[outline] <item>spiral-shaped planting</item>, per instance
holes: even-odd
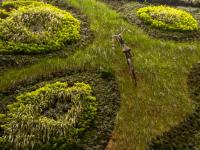
[[[81,83],[75,83],[72,87],[68,86],[66,82],[55,82],[57,83],[48,84],[34,91],[25,93],[20,95],[16,97],[16,102],[8,106],[8,113],[0,116],[4,120],[4,124],[1,126],[5,131],[6,134],[0,139],[1,144],[5,143],[10,143],[11,147],[15,149],[25,149],[40,148],[40,146],[49,143],[52,145],[55,143],[64,142],[65,146],[69,146],[77,141],[77,137],[86,129],[90,126],[91,122],[94,118],[96,113],[96,98],[92,94],[92,90],[89,84]]]
[[[8,17],[4,19],[1,19],[0,24],[0,42],[3,43],[4,48],[0,48],[2,52],[11,53],[42,53],[59,50],[63,48],[66,44],[70,44],[79,40],[80,36],[80,21],[75,18],[69,13],[65,11],[51,5],[40,2],[31,2],[5,2],[4,7],[6,9],[6,6],[10,6],[7,9],[11,8],[15,8],[10,12]]]
[[[164,6],[160,5],[162,6],[149,6],[138,9],[137,14],[137,15],[144,23],[156,28],[164,30],[179,31],[183,32],[184,31],[193,31],[198,30],[198,21],[189,13],[183,10],[167,6]]]

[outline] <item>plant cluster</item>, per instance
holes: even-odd
[[[96,149],[101,150],[105,149],[107,145],[113,130],[115,123],[115,119],[118,111],[120,107],[120,96],[118,86],[115,78],[110,71],[97,71],[90,68],[90,70],[78,68],[76,69],[70,69],[65,67],[65,68],[55,71],[38,75],[30,80],[23,80],[23,82],[16,82],[1,92],[0,97],[0,113],[5,115],[8,110],[7,106],[16,101],[16,97],[23,93],[34,91],[40,87],[42,87],[47,84],[59,82],[64,83],[68,83],[68,87],[73,87],[74,83],[79,83],[83,81],[92,87],[92,95],[96,97],[95,103],[97,111],[96,112],[95,117],[83,132],[81,130],[79,135],[70,141],[68,140],[62,140],[58,138],[54,140],[47,143],[44,143],[39,146],[32,148],[35,150],[77,150]],[[14,148],[8,146],[10,145],[9,140],[0,143],[0,150],[10,150]],[[0,137],[4,136],[5,134],[0,126]],[[6,124],[2,122],[5,119],[0,119],[0,125]],[[0,140],[4,140],[4,138],[0,138]],[[57,110],[57,107],[52,109]],[[2,92],[6,90],[8,92]]]
[[[152,37],[160,39],[170,40],[181,41],[190,41],[199,40],[200,36],[200,30],[187,31],[173,30],[166,30],[158,28],[152,27],[151,28],[150,24],[146,23],[139,18],[137,14],[137,11],[142,8],[145,7],[149,6],[149,5],[142,3],[127,3],[129,4],[125,4],[122,8],[121,6],[120,11],[125,18],[132,24],[136,24],[137,26],[141,28],[146,32]],[[198,15],[199,13],[197,8],[190,9],[192,8],[190,7],[179,7],[177,8],[182,9],[186,11],[187,12],[191,12],[189,13],[195,16],[193,17],[197,20],[199,20],[199,16]]]
[[[27,1],[8,1],[3,3],[3,8],[8,11],[9,11],[9,15],[5,19],[1,19],[0,26],[0,43],[3,44],[3,48],[1,48],[1,52],[10,53],[43,53],[52,51],[59,50],[64,47],[65,44],[70,44],[80,39],[80,21],[75,18],[69,13],[65,11],[53,6],[49,4],[44,4],[43,2]]]
[[[28,1],[23,0],[15,1],[7,1],[9,0],[5,1],[2,3],[2,7],[3,9],[1,10],[4,10],[8,12],[12,11],[13,9],[17,9],[16,10],[20,7],[22,7],[31,6],[31,7],[43,5],[44,3],[41,2],[28,0]]]
[[[16,97],[16,102],[11,104],[7,106],[8,110],[6,114],[0,114],[0,116],[4,123],[0,126],[4,129],[5,135],[0,138],[1,145],[10,146],[10,148],[19,149],[39,149],[50,143],[55,146],[60,143],[64,144],[60,147],[69,147],[77,142],[78,136],[89,127],[94,118],[96,114],[96,98],[92,94],[92,90],[89,84],[81,83],[76,83],[72,86],[68,86],[67,82],[55,82],[57,83],[46,84],[45,86],[41,87],[36,90],[31,92],[27,92]]]
[[[145,24],[147,24],[155,28],[162,29],[160,30],[179,31],[183,32],[186,31],[194,31],[198,30],[198,23],[196,19],[189,13],[183,10],[161,5],[162,6],[149,6],[141,8],[137,10],[137,15],[141,21],[142,20]]]

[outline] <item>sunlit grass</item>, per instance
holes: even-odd
[[[186,81],[188,72],[191,65],[197,62],[200,58],[200,44],[196,42],[192,43],[179,43],[166,41],[154,40],[148,37],[148,36],[135,26],[131,25],[122,19],[120,15],[115,11],[110,9],[106,4],[93,0],[65,0],[70,4],[79,9],[88,16],[91,22],[91,27],[95,33],[95,39],[85,50],[77,50],[74,54],[67,58],[59,58],[45,59],[34,65],[18,69],[18,68],[9,70],[0,76],[0,90],[2,91],[14,83],[27,78],[33,78],[40,75],[65,68],[89,68],[94,67],[112,70],[118,81],[121,94],[121,108],[116,121],[116,125],[113,136],[112,149],[127,150],[144,150],[151,138],[165,131],[182,120],[186,115],[192,111],[193,107],[188,95]],[[123,36],[134,52],[134,62],[136,67],[139,86],[136,88],[132,85],[123,54],[118,47],[115,51],[111,47],[112,44],[111,39],[112,35],[120,32],[125,29]]]

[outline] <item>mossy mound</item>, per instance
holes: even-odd
[[[18,0],[20,1],[4,1],[2,4],[2,8],[8,12],[12,11],[14,9],[18,9],[20,7],[25,7],[29,6],[31,7],[40,6],[44,4],[43,2],[32,1],[32,0],[27,1],[23,0]]]
[[[164,6],[160,5],[162,6],[149,6],[141,8],[137,10],[137,16],[146,24],[159,29],[164,30],[181,31],[179,32],[190,31],[194,31],[198,30],[198,23],[196,19],[190,14],[187,12],[183,10],[174,8],[172,7]]]
[[[101,150],[105,149],[111,135],[114,125],[116,114],[119,108],[120,98],[117,84],[114,77],[110,73],[106,72],[81,70],[62,70],[64,71],[55,72],[44,76],[39,76],[34,79],[27,79],[18,83],[13,84],[10,88],[0,92],[0,114],[7,114],[9,118],[13,118],[13,116],[10,117],[9,113],[11,108],[19,106],[14,105],[20,101],[20,105],[30,101],[29,97],[41,97],[45,98],[48,96],[44,96],[46,92],[43,92],[44,88],[53,89],[52,92],[48,90],[48,95],[55,94],[57,93],[58,96],[52,97],[56,99],[59,97],[67,98],[67,102],[63,101],[63,99],[59,100],[55,108],[52,100],[49,109],[42,109],[43,110],[40,114],[36,113],[30,116],[41,115],[48,118],[63,117],[66,113],[62,110],[72,110],[73,103],[69,101],[71,94],[67,95],[67,97],[63,97],[66,93],[72,93],[74,100],[80,99],[84,107],[85,111],[79,112],[83,115],[79,115],[78,122],[81,124],[78,124],[72,128],[70,136],[72,138],[68,138],[63,141],[62,137],[57,139],[53,138],[48,140],[52,142],[44,142],[40,145],[36,145],[38,146],[33,149],[40,150],[49,150],[47,149],[56,150],[69,150],[94,149]],[[10,143],[3,142],[5,143],[0,145],[0,149],[5,150],[10,150]],[[4,127],[0,129],[0,137],[4,137],[7,132],[3,129]],[[44,108],[46,100],[42,103],[33,108],[37,108],[41,105]],[[63,89],[58,92],[57,85]],[[56,131],[62,131],[58,125]],[[0,120],[0,121],[0,125],[6,124]],[[79,106],[79,103],[76,102],[74,106]],[[50,129],[54,130],[56,128],[52,127]],[[74,84],[78,82],[78,85]],[[16,102],[16,96],[18,100]],[[83,119],[79,118],[82,116]],[[54,134],[52,137],[57,134]],[[84,82],[85,84],[81,83]]]
[[[33,1],[38,2],[43,2],[55,5],[58,4],[64,4],[65,2],[65,0],[4,0],[4,2],[29,2]]]
[[[57,83],[47,84],[45,86],[41,87],[36,90],[31,92],[27,92],[16,97],[17,102],[14,103],[8,106],[8,112],[5,114],[0,114],[1,120],[5,123],[1,126],[4,130],[6,136],[0,137],[1,145],[11,145],[10,149],[39,149],[49,142],[52,143],[60,142],[66,143],[66,147],[71,147],[72,144],[77,143],[75,138],[89,127],[96,114],[96,98],[91,95],[92,89],[88,84],[80,83],[76,83],[72,86],[70,88],[66,82],[55,82]]]
[[[83,49],[94,39],[94,35],[91,29],[90,28],[90,21],[88,17],[79,10],[71,6],[68,2],[59,0],[57,4],[56,2],[56,7],[61,8],[59,9],[65,10],[71,14],[80,21],[80,38],[78,41],[71,43],[64,43],[64,47],[61,50],[47,51],[37,53],[37,55],[34,53],[28,53],[20,52],[22,53],[16,52],[14,53],[6,51],[4,46],[1,42],[0,49],[0,74],[12,67],[21,67],[27,65],[33,64],[39,61],[45,57],[48,58],[55,57],[53,56],[60,57],[67,57],[71,54],[76,50],[79,49]],[[19,0],[17,1],[10,1],[6,0],[3,2],[3,6],[1,10],[2,10],[8,14],[4,17],[8,17],[8,16],[11,11],[10,10],[16,9],[21,5],[27,7],[29,7],[30,3],[30,1]],[[44,3],[34,1],[34,2],[30,5],[37,5],[37,6]]]
[[[118,9],[121,13],[130,23],[138,25],[141,28],[151,36],[155,38],[179,41],[190,41],[199,40],[200,38],[199,22],[199,18],[195,16],[199,15],[194,13],[197,13],[195,12],[186,11],[180,8],[178,9],[167,7],[165,7],[170,9],[165,11],[164,6],[150,6],[147,4],[142,4],[135,2],[133,3],[128,3]],[[158,9],[156,13],[154,9],[149,15],[149,8],[152,9],[156,8],[154,7],[163,9],[163,13]],[[178,15],[171,14],[171,9],[178,13],[176,14]],[[191,24],[190,22],[189,20],[191,20]],[[187,17],[184,16],[186,15]]]
[[[166,132],[152,140],[150,144],[150,148],[148,149],[157,150],[199,150],[200,148],[200,63],[199,63],[195,65],[194,66],[191,70],[188,78],[188,82],[189,92],[192,99],[196,105],[196,107],[195,111],[191,114],[181,123],[177,126],[173,127],[170,131]]]
[[[41,3],[41,5],[34,5],[32,8],[32,5],[25,6],[21,6],[16,9],[12,10],[9,15],[6,19],[1,20],[0,25],[0,39],[3,46],[1,49],[1,52],[10,53],[44,53],[59,50],[63,48],[65,44],[69,44],[76,41],[80,38],[80,22],[71,15],[70,13],[48,4]]]

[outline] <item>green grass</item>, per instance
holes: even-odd
[[[194,106],[188,96],[186,80],[190,66],[195,63],[200,59],[200,43],[179,43],[156,40],[152,39],[135,26],[131,25],[122,19],[120,15],[115,11],[110,9],[106,4],[93,0],[67,0],[72,5],[78,8],[89,17],[91,23],[91,27],[94,31],[96,36],[93,43],[91,43],[85,50],[78,50],[71,56],[63,59],[59,58],[45,59],[34,65],[22,68],[11,69],[0,76],[0,90],[2,91],[16,82],[29,78],[33,78],[38,75],[44,74],[64,68],[69,68],[84,67],[88,68],[93,67],[109,69],[114,73],[117,78],[119,84],[121,95],[121,107],[116,120],[116,126],[113,135],[113,139],[110,145],[111,149],[125,150],[142,150],[148,147],[147,143],[154,137],[180,122],[188,114],[193,110]],[[112,35],[118,33],[123,30],[125,29],[123,35],[128,45],[134,50],[134,62],[136,67],[139,86],[136,88],[132,85],[130,77],[128,73],[125,58],[119,47],[114,51],[111,47],[112,44],[111,39]]]

